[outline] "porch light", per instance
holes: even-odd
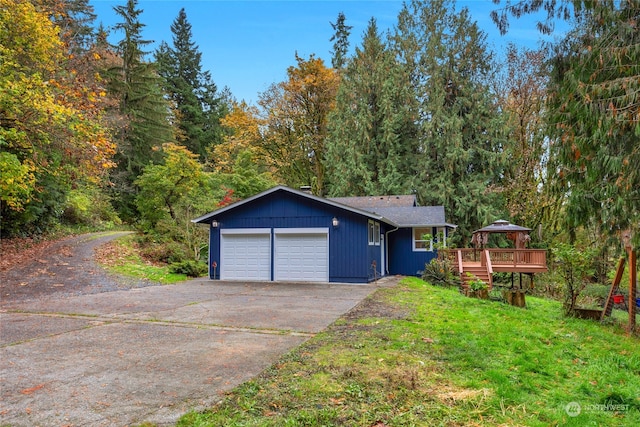
[[[333,217],[332,222],[333,227],[337,228],[339,225],[339,220],[335,217]]]
[[[218,221],[214,219],[211,224],[211,225],[213,228],[217,228],[219,227],[219,223]]]

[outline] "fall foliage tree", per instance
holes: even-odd
[[[520,48],[512,44],[507,47],[504,73],[500,75],[495,84],[501,109],[506,116],[509,134],[505,147],[505,154],[510,160],[504,170],[504,178],[499,188],[503,195],[511,218],[514,222],[534,229],[543,224],[546,230],[555,233],[560,227],[561,207],[564,197],[558,197],[552,190],[555,180],[547,130],[546,109],[548,75],[545,68],[545,51]]]
[[[233,104],[229,113],[221,119],[221,126],[223,130],[223,137],[221,143],[209,147],[210,153],[208,157],[208,162],[212,167],[214,171],[222,173],[230,173],[233,171],[235,162],[239,155],[244,152],[249,152],[260,165],[266,168],[266,161],[260,151],[260,146],[262,139],[260,128],[262,124],[257,107],[248,105],[244,100]]]
[[[82,88],[75,84],[74,68],[68,69],[66,61],[69,51],[60,37],[59,30],[50,19],[50,12],[29,2],[13,0],[1,0],[0,5],[0,135],[0,145],[3,151],[2,168],[10,178],[2,182],[2,233],[7,234],[34,232],[59,219],[70,188],[84,182],[95,182],[100,180],[111,166],[111,158],[114,149],[98,108],[94,105],[103,94],[90,88]]]
[[[260,95],[259,105],[265,110],[265,130],[262,141],[261,148],[279,177],[289,186],[296,187],[303,185],[311,185],[315,194],[321,196],[325,194],[325,166],[324,162],[325,142],[327,135],[327,118],[334,105],[339,81],[339,77],[334,70],[325,66],[322,60],[311,55],[308,61],[296,55],[297,67],[292,66],[287,70],[288,80],[271,86],[268,90]]]

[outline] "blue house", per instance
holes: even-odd
[[[209,250],[209,277],[216,280],[332,282],[353,283],[366,283],[386,275],[416,275],[436,254],[432,242],[425,235],[441,235],[446,237],[455,226],[445,222],[444,208],[440,206],[424,207],[417,206],[415,196],[395,196],[336,198],[328,199],[283,186],[277,186],[251,197],[191,220],[195,223],[206,224],[210,227]]]

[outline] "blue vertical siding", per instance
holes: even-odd
[[[213,217],[219,224],[218,228],[210,227],[210,249],[209,276],[213,279],[219,279],[220,263],[220,229],[247,228],[309,228],[324,227],[329,229],[329,278],[331,282],[363,283],[373,278],[371,267],[373,260],[379,267],[381,261],[380,246],[368,246],[367,217],[294,194],[285,192],[276,192]],[[334,216],[340,221],[339,226],[334,228],[331,223]],[[213,267],[213,262],[217,262],[217,268]]]
[[[388,234],[389,265],[388,268],[391,275],[402,275],[413,276],[417,275],[419,271],[423,271],[427,263],[437,256],[436,251],[413,251],[412,228],[402,228]]]

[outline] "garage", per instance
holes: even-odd
[[[267,281],[271,280],[271,229],[230,229],[221,231],[221,243],[220,275],[223,280],[244,280]]]
[[[310,228],[308,229],[274,229],[274,280],[283,281],[329,282],[329,259],[328,228]]]

